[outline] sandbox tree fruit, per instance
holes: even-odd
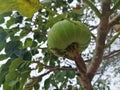
[[[90,42],[91,33],[90,32],[86,25],[78,21],[74,21],[62,20],[64,21],[60,21],[54,24],[50,31],[48,33],[48,48],[50,48],[50,49],[54,54],[58,56],[71,55],[71,50],[70,50],[72,46],[76,45],[78,49],[79,53],[83,53],[81,52],[86,49],[88,46],[88,45]]]

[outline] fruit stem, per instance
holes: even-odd
[[[79,72],[84,73],[86,73],[86,67],[85,63],[83,59],[79,53],[79,47],[78,43],[74,43],[76,42],[73,43],[69,46],[68,46],[66,50],[67,50],[72,53],[72,54],[74,57],[76,65],[79,71]]]
[[[79,50],[76,44],[74,44],[73,46],[72,44],[71,51],[74,57],[75,63],[77,67],[78,71],[78,76],[80,79],[81,84],[84,90],[93,90],[93,88],[90,80],[87,75],[87,69],[85,63],[83,59],[79,53]]]
[[[83,59],[79,53],[77,49],[73,49],[75,50],[72,50],[72,52],[74,56],[75,62],[78,69],[79,73],[86,73],[86,67],[85,63]]]

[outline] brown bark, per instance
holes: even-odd
[[[110,20],[109,25],[111,27],[118,23],[120,20],[120,14],[117,15],[113,18]]]
[[[105,0],[107,1],[104,0],[102,3],[102,15],[100,20],[100,24],[99,24],[97,36],[96,41],[96,46],[93,58],[91,64],[88,68],[87,74],[90,80],[92,80],[94,76],[97,71],[97,70],[99,67],[102,61],[103,53],[104,53],[105,43],[106,37],[109,31],[109,22],[110,10],[110,6],[111,0]]]
[[[93,88],[91,82],[88,77],[86,71],[87,71],[86,66],[83,59],[82,58],[77,51],[78,50],[74,50],[73,53],[73,54],[75,57],[75,61],[78,71],[78,76],[80,80],[82,86],[84,90],[93,90]]]

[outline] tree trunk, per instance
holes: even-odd
[[[93,86],[92,86],[91,82],[87,76],[88,75],[81,75],[79,76],[81,84],[84,90],[93,90]]]
[[[100,20],[100,24],[99,24],[97,36],[96,41],[96,46],[93,58],[91,63],[87,71],[87,75],[88,75],[90,80],[92,81],[93,78],[102,61],[103,53],[104,53],[105,43],[106,37],[108,33],[110,28],[109,27],[109,17],[111,13],[110,4],[111,4],[111,0],[103,0],[102,3],[102,8],[101,6],[102,12]]]

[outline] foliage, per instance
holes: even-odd
[[[81,21],[82,23],[86,24],[93,33],[94,33],[92,38],[91,36],[91,42],[86,52],[83,52],[82,55],[86,59],[86,64],[89,65],[94,52],[96,34],[96,30],[99,24],[99,18],[101,17],[100,0],[83,0],[83,3],[81,0],[77,0],[77,3],[74,3],[75,6],[71,6],[74,0],[51,0],[48,2],[42,2],[38,3],[38,0],[0,0],[0,9],[1,7],[0,13],[2,13],[0,16],[0,52],[3,54],[0,54],[0,61],[6,62],[0,66],[0,85],[3,85],[4,90],[32,90],[34,87],[34,90],[39,90],[39,88],[42,88],[43,90],[47,90],[51,88],[59,90],[83,90],[79,81],[78,77],[76,73],[76,67],[74,61],[63,58],[59,58],[52,54],[49,49],[48,49],[46,44],[47,42],[47,33],[52,26],[57,22],[64,19]],[[116,32],[111,29],[111,31],[108,35],[106,39],[106,47],[105,52],[103,58],[106,60],[111,59],[109,58],[117,57],[117,55],[120,55],[120,49],[118,46],[116,51],[114,48],[111,49],[114,45],[115,40],[119,40],[120,38],[118,34],[116,34]],[[113,7],[111,11],[111,18],[112,18],[117,14],[118,14],[120,7],[120,1],[112,0],[111,8],[112,7]],[[99,79],[97,83],[93,86],[97,90],[104,90],[105,87],[109,90],[109,85],[104,82],[104,79],[102,80]],[[97,72],[102,72],[103,69],[104,71],[104,67],[100,67],[103,68]],[[103,66],[107,65],[103,63]],[[35,71],[36,75],[33,75]],[[114,62],[113,60],[109,63]],[[117,70],[119,74],[119,70],[117,69]],[[120,22],[119,20],[118,25]],[[12,11],[15,10],[17,11]],[[23,17],[26,16],[28,17]]]
[[[0,0],[1,6],[0,4],[1,11],[0,9],[0,13],[4,13],[10,11],[15,10],[19,11],[22,15],[29,17],[31,17],[34,13],[38,11],[39,7],[39,0],[3,0],[5,1],[1,0]]]

